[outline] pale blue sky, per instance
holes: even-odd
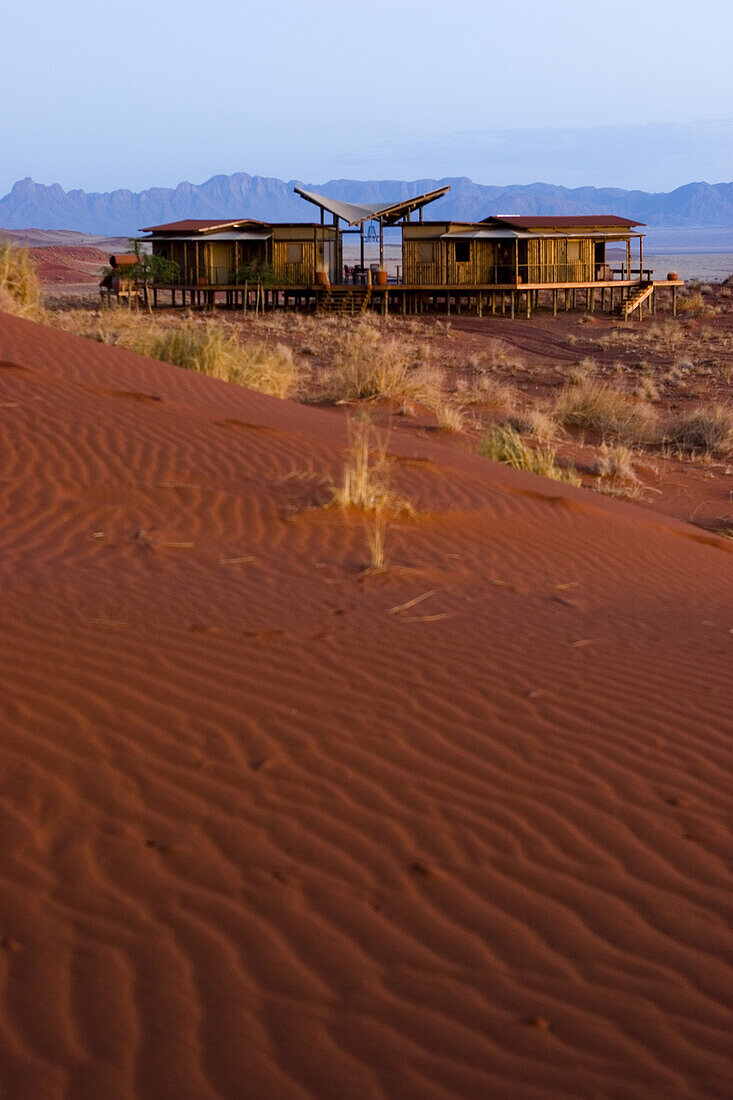
[[[668,190],[692,180],[731,181],[733,172],[733,20],[732,0],[615,0],[609,6],[584,0],[503,2],[468,0],[234,0],[226,5],[187,0],[52,0],[32,0],[12,5],[5,0],[2,17],[3,95],[0,104],[0,196],[20,177],[87,190],[168,186],[237,171],[317,182],[332,178],[411,178],[467,175],[481,183],[501,185],[542,181],[572,186],[590,184]]]

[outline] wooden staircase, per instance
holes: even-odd
[[[640,319],[642,315],[641,307],[650,298],[654,290],[654,285],[650,282],[641,282],[626,289],[621,300],[615,311],[627,321],[638,308]]]
[[[359,316],[364,314],[371,298],[371,285],[347,285],[345,286],[331,286],[327,288],[318,303],[318,312],[347,316]]]

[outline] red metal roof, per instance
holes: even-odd
[[[485,222],[496,221],[509,224],[517,228],[526,229],[538,229],[561,228],[568,229],[594,227],[611,227],[628,228],[645,224],[612,215],[598,214],[596,215],[570,216],[532,216],[516,215],[494,216],[484,219]]]
[[[269,224],[248,218],[234,220],[230,219],[215,220],[201,219],[187,219],[150,227],[144,227],[141,232],[167,231],[172,232],[202,232],[208,229],[237,226],[245,224],[264,225]]]

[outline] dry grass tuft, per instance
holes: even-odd
[[[391,488],[390,477],[393,464],[387,453],[387,441],[381,436],[367,419],[359,423],[350,422],[350,443],[340,485],[333,487],[330,505],[386,515],[405,515],[415,517],[417,513],[413,505],[405,498],[401,497]]]
[[[681,297],[678,299],[677,310],[683,312],[701,312],[706,309],[704,300],[700,291],[696,291],[686,297]]]
[[[564,388],[557,400],[555,413],[562,423],[616,436],[623,440],[642,443],[653,443],[659,438],[658,416],[655,410],[645,403],[640,403],[625,393],[598,380],[588,379],[576,386]]]
[[[562,432],[553,416],[549,413],[535,407],[531,407],[510,417],[508,422],[511,427],[521,434],[531,436],[541,442],[548,442],[557,437]]]
[[[442,431],[462,432],[465,427],[465,416],[463,408],[459,405],[447,400],[441,400],[428,405],[435,414],[437,419],[437,427]]]
[[[378,329],[372,325],[362,323],[343,334],[336,346],[333,363],[325,377],[326,394],[330,399],[343,401],[411,398],[423,402],[441,399],[443,392],[443,374],[439,369],[426,365],[416,365],[414,350],[402,340],[384,338]]]
[[[665,439],[685,452],[695,452],[710,453],[717,456],[725,456],[733,452],[733,407],[719,403],[700,404],[669,424]]]
[[[563,468],[556,464],[556,451],[550,447],[531,448],[515,429],[508,425],[495,424],[483,437],[479,445],[479,454],[494,461],[505,463],[515,469],[522,470],[555,480],[567,482],[574,485],[581,485],[581,479],[573,467]]]
[[[367,544],[369,551],[369,570],[384,569],[386,561],[385,550],[387,520],[391,517],[400,516],[416,519],[418,514],[410,501],[400,496],[391,488],[390,478],[393,462],[388,456],[386,439],[380,436],[369,421],[365,420],[359,423],[351,422],[349,427],[350,443],[340,485],[334,486],[328,505],[363,511]]]
[[[612,448],[603,443],[599,455],[594,465],[592,472],[601,477],[617,479],[633,482],[639,482],[634,467],[634,456],[632,451],[623,445],[619,445]]]
[[[28,250],[0,242],[0,311],[31,319],[40,317],[43,313],[41,302],[40,284],[30,259]]]
[[[281,398],[290,397],[298,387],[299,377],[290,349],[283,345],[252,344],[240,345],[234,336],[215,324],[210,323],[203,328],[190,322],[159,336],[154,336],[150,348],[144,352],[153,357],[205,375]]]

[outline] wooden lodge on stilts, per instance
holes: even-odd
[[[670,287],[672,310],[676,313],[677,288],[683,284],[674,274],[658,281],[644,265],[642,223],[611,215],[555,216],[494,215],[477,222],[425,221],[423,207],[447,194],[448,187],[386,204],[349,203],[295,187],[296,193],[321,211],[318,222],[270,223],[253,220],[185,220],[144,229],[153,253],[177,264],[176,282],[151,285],[153,305],[224,306],[242,310],[287,307],[355,315],[373,308],[383,313],[464,312],[530,316],[540,306],[556,312],[575,308],[611,310],[626,318],[656,311],[657,290]],[[389,276],[385,262],[384,228],[398,228],[401,236],[401,265]],[[370,222],[378,228],[379,262],[368,266],[365,261],[365,226]],[[350,233],[360,237],[359,263],[344,265],[344,237]]]

